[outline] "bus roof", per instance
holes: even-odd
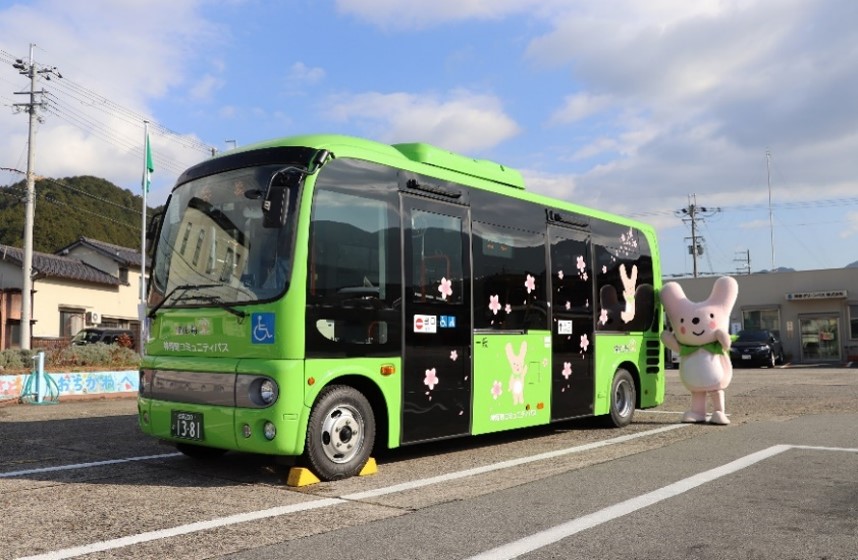
[[[554,207],[563,208],[616,223],[637,227],[647,232],[654,238],[655,233],[651,226],[634,219],[579,205],[571,201],[561,200],[527,190],[522,175],[518,170],[487,160],[474,159],[425,143],[409,143],[387,144],[354,136],[321,133],[283,137],[248,145],[226,152],[224,156],[245,151],[288,146],[327,149],[335,155],[367,159],[414,170],[423,164],[439,170],[429,175],[470,177],[475,180],[462,182],[476,186],[481,182],[510,188],[509,195]]]
[[[391,145],[356,137],[332,134],[318,134],[287,137],[241,147],[238,151],[243,151],[280,146],[309,146],[329,149],[337,156],[337,146],[352,150],[363,150],[385,155],[389,158],[397,159],[404,157],[411,161],[482,179],[521,190],[525,190],[525,183],[521,173],[514,169],[489,160],[475,159],[448,151],[427,143],[400,143]]]

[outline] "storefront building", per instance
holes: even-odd
[[[858,268],[845,268],[794,272],[762,273],[734,276],[739,285],[738,298],[731,317],[732,333],[745,329],[768,329],[781,337],[788,363],[835,363],[858,362]],[[706,299],[717,277],[709,277],[676,279],[690,300],[698,301]]]

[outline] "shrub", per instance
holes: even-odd
[[[46,351],[44,365],[45,371],[58,371],[85,368],[124,369],[134,369],[139,367],[141,357],[132,349],[121,344],[109,345],[101,343],[79,346],[69,346],[59,349]],[[0,351],[0,368],[7,371],[32,371],[34,363],[31,357],[37,354],[32,351],[16,349]]]
[[[19,349],[9,349],[7,350],[0,351],[0,368],[7,370],[28,370],[32,368],[32,356],[31,351]]]

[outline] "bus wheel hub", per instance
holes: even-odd
[[[359,450],[361,435],[361,427],[356,416],[357,412],[347,407],[337,407],[328,417],[322,431],[322,438],[325,453],[330,460],[337,463],[343,463],[349,461]]]

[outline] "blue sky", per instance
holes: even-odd
[[[697,266],[702,273],[734,273],[749,253],[754,272],[774,266],[803,270],[841,267],[858,260],[858,3],[849,0],[605,0],[587,2],[572,0],[297,0],[174,0],[0,1],[0,168],[26,169],[27,117],[13,112],[29,82],[10,65],[15,58],[28,59],[30,42],[39,68],[56,67],[63,77],[39,82],[49,99],[36,135],[36,173],[47,177],[97,175],[138,193],[142,163],[143,118],[149,118],[156,169],[149,203],[162,203],[181,171],[218,150],[280,136],[317,132],[352,134],[385,142],[424,141],[474,157],[491,159],[521,170],[531,190],[653,223],[658,230],[664,274],[690,274],[689,225],[675,215],[695,193],[697,205],[711,210],[698,229],[706,249]],[[0,185],[20,180],[20,173],[0,171]]]

